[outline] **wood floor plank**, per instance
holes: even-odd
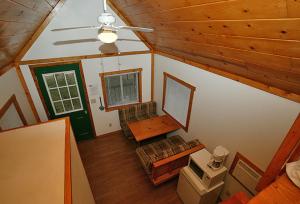
[[[135,152],[136,144],[126,138],[120,133],[115,133],[110,135],[92,140],[79,143],[78,145],[80,153],[91,187],[96,203],[107,204],[117,203],[144,204],[182,204],[176,192],[177,178],[175,178],[159,186],[155,187],[150,181],[141,165]]]

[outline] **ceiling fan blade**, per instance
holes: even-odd
[[[57,41],[52,44],[57,45],[66,45],[71,44],[82,43],[93,42],[97,42],[101,40],[95,38],[91,38],[89,39],[83,39],[71,40],[61,41]]]
[[[143,42],[141,40],[131,39],[124,39],[120,38],[122,39],[117,39],[117,41],[124,41],[137,42]]]
[[[103,27],[101,26],[83,26],[81,27],[74,27],[62,28],[54,29],[50,30],[55,32],[56,31],[74,30],[77,29],[100,29]]]
[[[152,28],[147,28],[139,27],[125,26],[118,26],[115,28],[122,29],[126,29],[135,31],[144,32],[152,32],[155,30]]]

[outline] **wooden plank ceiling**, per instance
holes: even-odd
[[[23,47],[33,34],[38,27],[52,10],[58,2],[60,0],[1,0],[0,3],[0,67],[3,67],[8,64],[12,62]]]
[[[144,34],[145,39],[149,42],[153,49],[194,61],[216,67],[228,72],[232,73],[272,86],[279,88],[292,93],[300,94],[300,0],[162,0],[111,0],[110,2],[135,26],[153,27],[155,32],[148,34]]]

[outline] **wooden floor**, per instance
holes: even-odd
[[[130,204],[138,203],[141,204],[176,204],[181,202],[176,192],[177,178],[176,178],[157,187],[152,185],[140,163],[135,152],[136,145],[134,142],[127,139],[120,133],[113,134],[92,140],[82,142],[78,144],[79,149],[93,193],[96,203],[107,204],[119,203]]]

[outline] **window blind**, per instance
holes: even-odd
[[[187,131],[188,127],[192,101],[195,89],[196,88],[191,85],[167,73],[164,73],[164,80],[163,107],[163,111],[165,112],[169,115],[180,124],[183,128],[183,129]]]
[[[108,100],[108,106],[116,106],[139,102],[138,101],[138,72],[133,72],[129,73],[105,76],[106,91]]]

